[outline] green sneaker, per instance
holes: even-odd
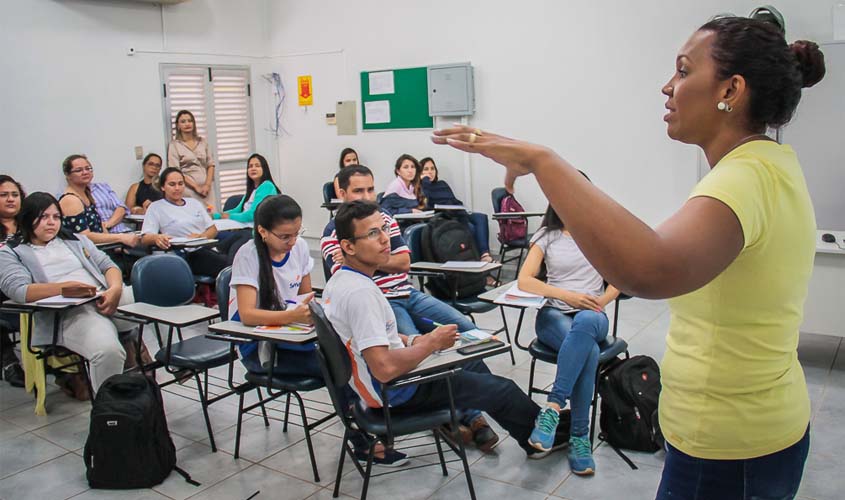
[[[571,471],[575,474],[581,476],[594,475],[596,466],[591,451],[591,444],[588,436],[579,437],[575,436],[571,436],[569,442],[570,445],[568,455],[568,459]]]
[[[552,408],[547,406],[541,409],[536,418],[535,427],[527,442],[534,448],[541,451],[550,451],[554,444],[555,432],[559,422],[559,413]]]

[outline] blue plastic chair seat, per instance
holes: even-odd
[[[201,371],[227,364],[231,358],[228,343],[210,339],[200,336],[196,336],[180,342],[172,343],[169,364],[166,358],[166,349],[162,348],[155,354],[155,358],[158,362],[175,367]]]
[[[627,351],[628,345],[625,339],[609,337],[599,344],[600,351],[599,358],[599,364],[604,363],[614,358]],[[557,362],[558,352],[544,344],[535,338],[528,346],[529,353],[534,357],[542,361],[554,364]]]
[[[390,412],[391,420],[391,429],[394,435],[406,435],[429,430],[451,422],[451,416],[448,408],[425,412],[402,412],[401,409],[391,408]],[[387,434],[387,427],[382,410],[369,408],[360,402],[354,405],[354,416],[357,423],[366,433],[382,436]]]
[[[269,381],[269,386],[275,389],[292,392],[294,391],[298,392],[311,391],[323,388],[325,384],[322,378],[306,376],[282,375],[275,375],[271,380],[268,374],[262,373],[247,372],[244,376],[247,381],[262,387],[267,387]]]

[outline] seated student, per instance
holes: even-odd
[[[217,230],[203,205],[194,198],[183,197],[185,186],[184,176],[178,168],[170,167],[163,171],[160,177],[160,185],[165,197],[149,205],[141,231],[143,244],[166,250],[171,247],[171,239],[175,237],[196,237],[214,239],[217,235]],[[216,277],[221,270],[230,264],[226,255],[217,252],[208,247],[196,249],[184,249],[177,253],[186,259],[194,274]]]
[[[450,186],[443,180],[439,179],[437,166],[432,158],[426,157],[420,161],[421,169],[421,186],[426,202],[426,210],[433,210],[437,204],[448,205],[462,205],[464,203],[456,198]],[[481,261],[492,262],[493,260],[489,250],[489,228],[487,215],[479,212],[468,213],[460,212],[459,218],[468,226],[481,255]]]
[[[599,343],[607,337],[609,323],[603,308],[618,296],[619,291],[610,285],[605,289],[603,279],[586,259],[554,210],[549,205],[540,228],[532,239],[528,255],[519,273],[518,283],[521,290],[541,295],[550,299],[547,305],[538,312],[535,327],[538,340],[549,347],[558,350],[556,377],[545,407],[540,412],[528,443],[540,451],[551,448],[561,409],[569,398],[571,409],[569,464],[573,473],[579,475],[593,475],[595,468],[589,436],[589,416],[599,356]],[[544,263],[547,275],[545,282],[537,278]]]
[[[353,362],[351,386],[365,404],[372,408],[381,408],[384,403],[380,396],[380,385],[410,371],[435,351],[451,347],[459,338],[457,325],[448,324],[436,328],[426,335],[405,336],[400,333],[394,311],[376,283],[378,270],[386,266],[391,258],[391,229],[375,202],[355,201],[341,206],[335,219],[339,244],[344,256],[344,264],[327,283],[323,298],[326,314],[346,347]],[[475,408],[485,411],[506,429],[532,459],[547,455],[527,444],[532,422],[539,412],[539,407],[511,380],[492,374],[482,361],[463,364],[463,369],[449,380],[458,408]],[[410,412],[449,408],[447,381],[440,380],[396,389],[389,391],[390,406]],[[552,448],[564,446],[569,435],[561,431]]]
[[[211,215],[215,220],[222,219],[230,219],[244,223],[252,223],[256,209],[263,200],[269,196],[280,194],[280,190],[273,180],[267,160],[261,155],[256,153],[250,156],[247,163],[245,193],[236,207],[221,213],[215,213]],[[219,251],[228,254],[231,261],[239,248],[247,241],[253,237],[251,229],[242,229],[233,231],[222,231],[218,237],[222,240],[218,246]]]
[[[255,214],[255,227],[254,238],[243,245],[237,253],[233,262],[230,292],[229,319],[241,322],[248,326],[267,325],[285,325],[293,323],[311,323],[310,314],[307,304],[314,295],[309,295],[301,304],[291,307],[298,295],[310,294],[312,290],[310,273],[313,267],[313,260],[310,256],[307,242],[299,237],[302,233],[302,209],[290,196],[278,195],[266,198]],[[312,343],[304,345],[276,344],[274,373],[279,374],[322,377],[314,350],[316,346]],[[242,362],[250,372],[267,373],[272,345],[267,342],[253,342],[239,346]]]
[[[63,215],[63,226],[71,232],[85,234],[94,244],[113,243],[120,243],[131,248],[139,244],[140,238],[121,223],[127,210],[107,184],[93,183],[93,168],[85,155],[74,154],[67,157],[62,164],[63,171],[67,181],[67,186],[59,199]],[[98,204],[103,204],[102,211]],[[114,229],[114,234],[110,233]]]
[[[0,249],[16,238],[19,234],[16,218],[20,210],[22,199],[26,196],[20,183],[8,175],[2,174],[0,178]],[[14,344],[11,337],[11,332],[19,331],[19,313],[0,313],[0,324],[4,328],[0,335],[0,346],[2,346],[2,359],[0,359],[0,369],[2,369],[2,378],[14,387],[24,387],[24,373],[19,361],[14,352]]]
[[[130,210],[131,214],[144,215],[148,207],[152,202],[157,201],[163,197],[162,193],[156,185],[163,162],[162,158],[157,153],[148,153],[142,162],[143,170],[143,176],[142,180],[131,185],[127,193],[125,201]]]
[[[12,299],[19,302],[31,302],[60,294],[63,287],[86,285],[94,286],[103,294],[98,300],[69,310],[63,314],[58,331],[58,344],[64,346],[89,360],[92,386],[95,392],[108,377],[123,371],[126,354],[118,338],[118,332],[131,330],[134,325],[110,318],[118,306],[133,301],[131,288],[124,288],[119,268],[83,234],[73,234],[62,228],[62,214],[57,200],[48,193],[38,192],[30,195],[23,201],[19,217],[21,244],[7,245],[0,249],[0,290]],[[36,313],[32,341],[33,345],[47,345],[52,343],[54,315],[48,313]]]
[[[394,169],[395,178],[384,191],[384,196],[379,204],[392,215],[419,212],[425,207],[426,201],[420,183],[420,170],[419,162],[411,155],[403,154],[396,161]]]
[[[339,171],[348,166],[360,164],[357,152],[353,149],[348,147],[341,151],[339,162]],[[334,180],[334,186],[335,198],[340,198],[340,194],[337,176],[336,173]]]
[[[433,297],[415,289],[408,280],[408,272],[410,268],[410,251],[402,237],[397,223],[383,208],[380,212],[385,225],[389,228],[390,250],[389,258],[375,272],[374,279],[376,286],[385,293],[396,294],[407,294],[407,296],[393,298],[388,302],[396,317],[398,331],[406,335],[417,335],[431,330],[431,321],[443,324],[456,324],[460,332],[476,329],[475,325],[452,307]],[[346,202],[361,200],[373,202],[375,198],[374,182],[372,172],[365,166],[349,166],[338,175],[342,199]],[[498,441],[498,437],[478,411],[465,412],[462,423],[470,429],[459,429],[464,437],[471,432],[472,439],[481,451],[489,451]],[[341,249],[335,229],[335,221],[331,220],[324,230],[321,242],[321,251],[325,264],[332,274],[336,273],[344,263],[345,257]]]

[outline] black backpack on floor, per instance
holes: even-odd
[[[160,389],[156,383],[141,375],[119,374],[109,377],[99,388],[91,410],[90,429],[84,450],[87,478],[90,488],[127,489],[148,488],[162,483],[169,475],[172,470],[177,470],[189,483],[197,485],[189,476],[176,466],[175,447],[168,431]]]
[[[478,261],[481,257],[466,223],[447,213],[441,213],[430,219],[421,232],[421,253],[424,261],[443,263],[449,261]],[[445,300],[452,298],[453,282],[449,281],[457,278],[457,297],[461,298],[473,296],[485,292],[486,274],[463,274],[448,279],[438,278],[431,278],[428,282],[427,286],[434,296]]]
[[[638,451],[655,452],[663,446],[663,439],[657,420],[658,401],[661,388],[659,367],[655,360],[647,356],[635,356],[625,360],[621,360],[603,374],[599,382],[599,392],[601,396],[600,437],[615,448],[619,448]]]

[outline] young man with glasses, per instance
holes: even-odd
[[[354,201],[341,206],[335,219],[336,234],[345,262],[327,283],[323,296],[323,303],[327,316],[349,352],[352,363],[351,387],[369,408],[382,408],[381,385],[412,370],[433,352],[451,347],[459,338],[457,324],[445,324],[424,335],[405,336],[400,333],[394,311],[375,281],[376,272],[389,262],[392,256],[390,229],[377,204],[366,201]],[[462,366],[462,370],[449,379],[456,404],[460,408],[475,408],[485,411],[509,432],[531,458],[539,458],[548,454],[534,449],[527,441],[540,408],[511,380],[492,374],[482,361],[473,361]],[[405,386],[389,391],[389,405],[407,411],[425,411],[449,407],[448,384],[443,379],[418,385]],[[561,431],[552,449],[560,448],[568,442],[568,433]]]
[[[437,299],[414,288],[407,277],[410,267],[410,251],[401,235],[399,226],[393,217],[383,210],[378,209],[387,230],[390,246],[388,259],[374,271],[373,281],[387,298],[395,316],[398,331],[404,335],[415,336],[431,331],[431,322],[442,324],[455,324],[460,332],[477,328],[472,322],[452,307]],[[337,177],[341,199],[345,202],[361,201],[374,202],[376,198],[373,174],[367,166],[351,165],[341,170]],[[500,440],[479,410],[469,410],[462,416],[460,434],[467,444],[471,441],[483,452],[489,452]],[[324,230],[321,242],[321,250],[325,267],[334,275],[345,262],[335,230],[335,219],[329,222]]]

